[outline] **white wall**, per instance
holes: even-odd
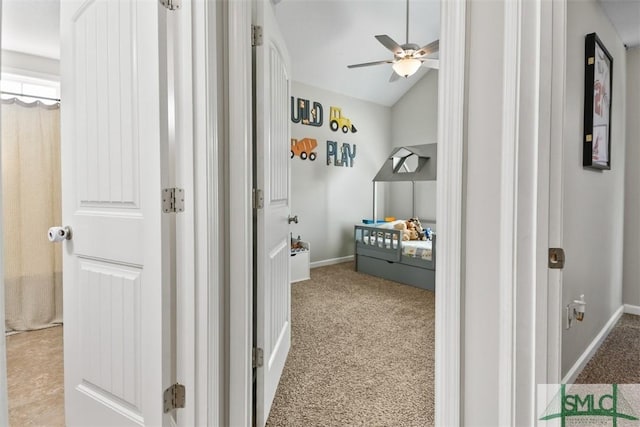
[[[410,89],[391,109],[391,147],[433,143],[437,143],[438,91],[438,70],[431,70]],[[387,214],[399,218],[408,218],[413,217],[411,198],[412,191],[410,183],[399,182],[388,184],[388,190],[386,210]],[[415,215],[419,218],[432,221],[436,220],[436,181],[428,181],[426,182],[416,182]]]
[[[372,215],[373,192],[372,180],[390,151],[390,108],[334,93],[293,81],[292,92],[293,97],[319,102],[323,105],[324,121],[322,128],[292,123],[292,138],[301,139],[306,137],[315,138],[318,143],[316,161],[302,160],[296,156],[291,160],[292,172],[292,215],[298,215],[299,224],[291,224],[291,230],[295,238],[299,235],[311,244],[311,261],[314,262],[354,255],[353,226]],[[356,155],[353,167],[340,167],[326,164],[326,140],[356,145]],[[332,132],[329,127],[329,111],[331,105],[341,107],[344,116],[350,118],[357,129],[356,133]],[[384,187],[379,190],[379,215],[383,215],[384,197]]]
[[[625,142],[626,54],[623,44],[602,9],[595,1],[572,0],[568,2],[567,17],[567,29],[566,98],[564,140],[564,156],[563,243],[566,254],[566,262],[563,274],[563,301],[565,305],[584,294],[588,305],[583,322],[576,322],[570,330],[562,332],[562,375],[565,375],[622,303],[623,240],[625,157]],[[582,167],[583,143],[584,59],[585,35],[595,31],[613,57],[612,121],[611,126],[611,171],[599,171]]]
[[[624,268],[623,303],[640,306],[640,184],[640,169],[637,165],[640,161],[640,107],[640,83],[638,79],[640,72],[640,46],[627,52],[627,106],[626,116],[627,120],[626,129],[627,133],[625,203]]]

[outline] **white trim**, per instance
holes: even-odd
[[[182,14],[167,13],[168,32],[167,37],[171,51],[169,60],[174,77],[174,83],[172,87],[176,128],[174,139],[176,172],[171,181],[185,192],[185,211],[176,217],[176,278],[177,282],[176,293],[176,381],[184,385],[191,395],[195,397],[195,328],[196,323],[194,306],[195,302],[195,232],[194,225],[195,213],[193,168],[194,170],[194,119],[193,110],[192,53],[191,2],[185,1],[182,5]],[[194,425],[195,409],[194,404],[184,407],[177,419],[178,425],[185,426]]]
[[[607,337],[617,322],[625,311],[625,306],[623,305],[616,310],[612,316],[574,364],[562,380],[562,383],[567,384],[572,384],[576,379],[583,369],[599,348]],[[579,327],[579,323],[578,325],[575,327]]]
[[[441,1],[440,64],[438,98],[438,141],[447,141],[438,148],[438,165],[441,172],[436,183],[437,190],[438,248],[436,284],[436,302],[435,347],[435,426],[461,426],[461,359],[462,349],[461,342],[462,230],[463,166],[465,111],[465,81],[467,0],[455,1]]]
[[[624,304],[624,313],[626,314],[630,314],[640,316],[640,306],[632,305],[628,304]]]
[[[0,339],[0,425],[9,425],[8,408],[7,370],[6,359],[6,339],[5,334],[1,334]],[[0,318],[5,320],[5,296],[4,263],[4,258],[3,251],[0,251]],[[0,236],[4,236],[3,231],[3,218],[2,175],[2,169],[0,165]],[[2,19],[2,4],[0,1],[0,30]],[[0,66],[4,62],[0,57]]]
[[[563,247],[563,195],[564,187],[563,183],[564,141],[565,76],[566,50],[566,16],[567,0],[552,1],[551,45],[552,56],[551,91],[551,122],[550,137],[551,141],[548,158],[549,172],[547,181],[549,210],[548,217],[548,247]],[[540,318],[537,324],[546,324],[546,329],[540,331],[541,338],[546,344],[546,350],[544,354],[545,360],[540,360],[539,365],[546,365],[545,372],[546,378],[539,378],[539,383],[556,384],[561,381],[561,357],[563,318],[562,295],[562,270],[556,270],[548,269],[546,288],[546,308],[540,312]]]
[[[2,60],[2,72],[10,73],[32,78],[41,79],[60,82],[60,63],[59,59],[54,59],[13,51],[3,49],[1,52]]]
[[[253,343],[253,235],[251,195],[253,183],[252,145],[252,54],[251,43],[252,1],[230,1],[225,3],[227,47],[224,61],[227,65],[225,81],[227,89],[226,104],[228,115],[228,137],[225,147],[228,153],[227,165],[233,165],[226,170],[228,183],[225,225],[225,239],[228,250],[227,262],[229,266],[227,282],[229,335],[227,366],[228,378],[227,390],[228,418],[224,424],[235,426],[250,426],[252,419],[252,377],[251,354]],[[233,237],[228,234],[233,221]]]
[[[218,91],[217,83],[221,72],[219,66],[222,49],[217,49],[218,37],[222,32],[217,24],[221,18],[219,11],[220,2],[208,2],[194,1],[193,6],[194,116],[194,138],[196,142],[194,149],[195,209],[195,252],[196,298],[194,313],[196,321],[195,340],[196,345],[195,362],[196,377],[192,394],[195,413],[193,425],[224,425],[226,410],[224,406],[223,339],[224,335],[224,275],[223,240],[220,235],[221,209],[219,201],[224,179],[219,168],[220,140],[224,138],[223,129],[219,119],[221,112],[219,107],[222,96]]]
[[[516,265],[518,246],[516,241],[517,231],[517,201],[516,190],[518,186],[518,150],[520,101],[519,97],[520,69],[520,28],[521,0],[505,1],[504,25],[505,29],[503,52],[504,80],[502,106],[502,124],[500,206],[499,282],[499,350],[498,355],[500,368],[498,381],[498,423],[502,426],[514,425],[515,405],[515,360],[514,313],[516,309],[516,281],[517,269]]]
[[[349,262],[354,260],[354,255],[348,255],[350,256],[346,256],[337,258],[333,258],[319,261],[311,262],[310,264],[310,268],[313,269],[314,268],[328,266],[342,263]]]

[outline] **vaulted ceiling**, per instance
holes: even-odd
[[[384,105],[391,106],[429,70],[422,68],[413,76],[390,83],[389,78],[392,72],[391,65],[387,64],[363,68],[348,69],[346,65],[381,60],[392,59],[393,54],[375,39],[375,35],[386,34],[400,44],[406,43],[406,2],[402,0],[284,0],[275,6],[276,15],[293,61],[293,80]],[[409,42],[423,46],[439,38],[440,0],[409,0]]]
[[[628,47],[636,47],[640,46],[640,0],[599,0],[605,12],[613,24],[616,28],[619,35],[624,44]]]
[[[276,14],[293,60],[293,79],[304,83],[385,105],[392,105],[426,73],[427,69],[422,69],[414,76],[390,84],[391,66],[385,65],[347,70],[347,64],[390,59],[392,54],[373,37],[378,34],[387,34],[401,44],[405,42],[405,10],[406,4],[404,0],[283,0],[275,5]],[[59,58],[59,0],[2,0],[2,48],[50,58]],[[623,42],[629,47],[640,46],[640,0],[599,0],[605,12],[616,27]],[[440,0],[410,0],[409,41],[422,46],[439,37]]]

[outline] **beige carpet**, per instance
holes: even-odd
[[[24,332],[6,337],[7,343],[7,378],[9,398],[9,410],[10,426],[31,426],[63,427],[65,425],[64,412],[63,339],[63,330],[61,326],[34,331]]]
[[[311,280],[292,284],[292,347],[277,392],[268,422],[270,426],[433,426],[434,400],[434,351],[435,293],[354,272],[354,263],[345,263],[311,270]]]
[[[640,316],[624,314],[610,333],[596,353],[588,363],[578,377],[575,382],[581,384],[640,384]]]

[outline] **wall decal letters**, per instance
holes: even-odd
[[[297,98],[297,103],[295,98],[291,95],[291,119],[293,123],[299,123],[310,126],[321,127],[323,123],[323,108],[320,103],[314,101],[312,105],[309,100]]]
[[[353,167],[356,154],[356,145],[354,144],[343,143],[338,149],[338,143],[334,141],[326,141],[327,145],[326,152],[327,156],[326,161],[328,166],[332,164],[335,166]]]

